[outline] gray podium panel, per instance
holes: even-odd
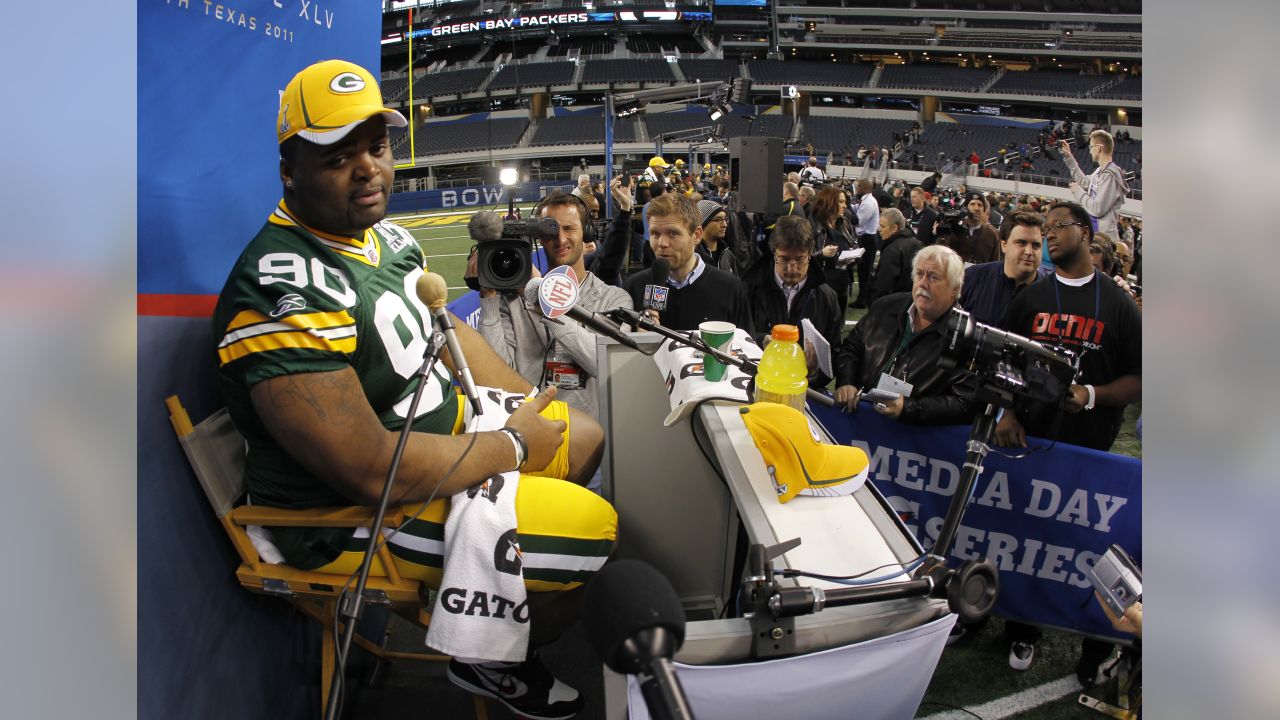
[[[607,443],[602,463],[602,495],[614,505],[619,515],[618,557],[640,559],[652,564],[670,580],[691,618],[717,617],[733,581],[731,563],[737,531],[737,518],[731,494],[697,446],[688,420],[670,428],[662,426],[671,406],[653,359],[602,337],[598,349],[601,376],[599,405]],[[633,336],[646,349],[655,348],[662,338],[650,332]]]

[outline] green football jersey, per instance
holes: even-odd
[[[214,333],[221,388],[233,421],[248,442],[247,483],[253,504],[296,508],[349,505],[351,501],[314,476],[275,442],[253,409],[249,391],[257,382],[282,375],[354,369],[370,404],[388,431],[402,429],[433,325],[428,309],[416,295],[416,282],[424,274],[422,253],[413,237],[400,226],[383,221],[357,238],[337,236],[308,228],[295,219],[282,202],[234,265],[214,311]],[[458,400],[447,367],[437,362],[422,398],[413,426],[416,431],[450,434],[458,416]],[[276,539],[290,565],[315,567],[336,557],[350,536],[350,530],[275,531]]]

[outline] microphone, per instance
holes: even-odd
[[[584,601],[584,628],[593,650],[609,668],[620,674],[638,676],[649,713],[658,720],[691,720],[694,716],[670,661],[683,642],[685,631],[685,615],[679,600],[669,581],[649,564],[635,560],[620,560],[606,565],[587,585]]]
[[[670,264],[665,258],[655,258],[651,266],[652,277],[651,284],[646,285],[644,290],[643,305],[643,310],[653,310],[660,313],[667,309],[668,296],[670,289],[667,283],[670,275]]]
[[[478,244],[500,239],[503,231],[503,218],[499,213],[491,211],[478,211],[472,216],[467,225],[468,232],[472,240]]]
[[[629,334],[623,331],[603,314],[591,312],[573,305],[565,314],[598,334],[609,337],[634,350],[643,352],[638,344],[631,338]],[[525,287],[524,297],[527,304],[531,306],[540,306],[539,294],[542,278],[531,278]]]
[[[445,300],[447,296],[447,285],[442,276],[433,272],[427,272],[416,282],[416,291],[418,296],[428,307],[437,325],[444,335],[460,383],[476,415],[482,415],[480,397],[463,353],[458,343],[453,322],[445,306]]]

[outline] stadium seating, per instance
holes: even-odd
[[[993,93],[1008,93],[1081,97],[1112,79],[1110,76],[1096,75],[1082,75],[1073,72],[1057,71],[1011,71],[1006,73],[988,90]]]
[[[616,44],[612,38],[605,36],[600,37],[572,37],[559,39],[558,43],[550,46],[548,50],[548,57],[564,57],[576,51],[578,56],[602,55],[612,52]]]
[[[910,88],[937,89],[976,92],[995,75],[996,70],[992,68],[965,68],[941,65],[886,65],[881,75],[878,86],[884,88]]]
[[[644,54],[656,54],[661,52],[661,45],[659,40],[655,37],[644,37],[636,35],[629,35],[626,40],[626,48],[633,53]]]
[[[674,83],[675,77],[668,62],[664,60],[636,60],[599,59],[590,61],[585,64],[581,82],[585,84],[594,83],[630,83],[641,82]]]
[[[514,146],[529,124],[529,120],[524,118],[502,118],[483,121],[433,122],[415,134],[415,149],[419,156],[444,154]]]
[[[831,86],[866,86],[874,69],[871,64],[853,63],[829,63],[798,61],[753,60],[746,64],[751,77],[757,85],[781,85],[785,84]]]
[[[538,120],[533,136],[529,142],[530,146],[543,146],[573,144],[603,144],[604,138],[603,115],[594,113],[577,113]],[[615,119],[614,128],[614,138],[616,143],[633,142],[637,140],[634,120],[630,118]]]
[[[494,90],[524,88],[571,83],[576,66],[574,62],[563,61],[541,63],[511,64],[505,66],[490,83],[489,88]]]
[[[913,121],[905,120],[856,118],[841,116],[814,115],[804,120],[805,134],[804,139],[814,147],[816,153],[824,155],[830,153],[841,159],[845,153],[856,155],[856,150],[859,145],[889,147],[895,132],[903,134],[911,127]]]
[[[414,79],[414,96],[423,98],[449,94],[464,93],[477,91],[491,72],[491,67],[482,67],[427,74]]]
[[[702,81],[707,82],[717,82],[741,76],[741,67],[738,61],[734,60],[706,59],[680,59],[679,65],[687,81],[692,82]]]
[[[1142,100],[1142,81],[1141,77],[1127,77],[1116,85],[1107,88],[1094,94],[1093,97],[1102,98],[1111,98],[1129,100]]]

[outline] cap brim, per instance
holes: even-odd
[[[296,135],[310,142],[321,145],[331,145],[340,141],[359,125],[378,114],[385,114],[388,127],[407,127],[408,123],[404,116],[396,110],[379,106],[352,106],[343,109],[313,123],[310,129],[299,130]]]

